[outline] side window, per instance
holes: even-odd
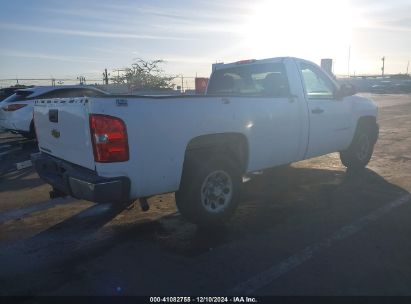
[[[209,95],[228,95],[250,97],[266,97],[279,98],[289,96],[289,88],[288,79],[282,63],[265,63],[263,64],[250,64],[217,70],[213,74],[210,80],[207,93]]]
[[[301,65],[301,71],[306,90],[307,95],[309,99],[334,99],[334,86],[332,82],[319,70],[316,67],[303,63]]]

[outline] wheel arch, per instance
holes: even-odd
[[[379,132],[379,127],[377,123],[377,118],[374,116],[370,115],[366,115],[358,118],[356,126],[355,133],[356,133],[358,129],[362,127],[369,126],[372,133],[372,138],[374,142],[374,144],[377,140]]]
[[[184,172],[184,167],[187,163],[188,157],[194,154],[201,156],[205,153],[204,157],[210,153],[229,153],[240,166],[242,172],[245,172],[248,166],[249,158],[249,145],[248,140],[244,134],[240,133],[231,132],[229,133],[219,133],[203,135],[193,138],[187,144],[184,157],[183,170]]]

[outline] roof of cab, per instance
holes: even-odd
[[[222,62],[213,64],[212,67],[212,71],[218,70],[224,68],[224,69],[230,67],[241,65],[245,65],[259,63],[264,63],[281,60],[287,59],[297,59],[299,58],[289,57],[271,57],[273,58],[259,59],[249,59],[241,60],[233,62],[226,63]]]

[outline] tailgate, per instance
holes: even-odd
[[[56,157],[81,166],[94,170],[95,166],[89,126],[88,101],[83,98],[77,98],[73,99],[39,100],[35,102],[34,111],[34,119],[38,143],[41,151]]]

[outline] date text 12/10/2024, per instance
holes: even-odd
[[[150,297],[150,303],[258,303],[259,301],[254,297],[249,297],[235,296],[233,297]]]

